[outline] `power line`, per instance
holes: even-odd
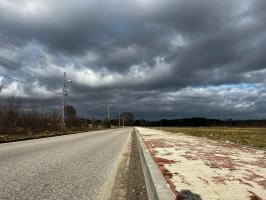
[[[7,38],[0,33],[0,43],[6,51],[8,55],[14,58],[17,55],[22,56],[26,62],[27,63],[31,66],[36,65],[42,70],[46,70],[48,69],[47,66],[42,66],[41,64],[46,62],[42,60],[38,60],[41,58],[38,58],[30,54],[26,51],[24,51],[11,44]],[[0,73],[0,76],[2,76],[23,84],[34,87],[50,92],[54,93],[58,95],[60,95],[62,94],[51,90],[45,89],[41,87],[28,82],[17,79],[7,75],[3,74]],[[11,66],[19,66],[15,62],[5,57],[1,57],[0,55],[0,61],[4,62],[5,66],[7,64],[11,64]],[[26,75],[26,73],[30,72],[34,74],[36,74],[37,73],[32,71],[28,69],[27,68],[27,72],[23,69],[19,68],[17,70],[24,72]],[[81,102],[79,102],[79,104],[87,108],[89,106]],[[70,96],[68,97],[74,101],[76,101],[76,99]],[[73,93],[77,94],[79,93],[75,92]]]
[[[4,45],[10,50],[16,51],[25,56],[28,56],[29,59],[39,62],[39,58],[37,58],[33,56],[26,51],[26,52],[20,49],[10,42],[10,39],[4,35],[0,33],[0,42]]]
[[[30,54],[29,52],[25,51],[22,50],[18,48],[9,42],[8,38],[7,40],[0,32],[0,43],[2,46],[2,47],[9,56],[14,57],[17,55],[23,58],[25,62],[32,66],[37,66],[41,69],[45,70],[48,68],[44,66],[41,66],[45,64],[45,61],[44,61],[38,57],[36,57]]]
[[[30,55],[28,51],[24,51],[20,49],[11,43],[10,43],[8,38],[0,33],[0,44],[4,45],[3,46],[3,49],[6,50],[6,51],[9,56],[9,57],[16,58],[15,56],[17,55],[22,56],[21,58],[30,66],[38,66],[40,70],[46,70],[48,69],[47,66],[42,66],[42,64],[46,64],[46,62],[42,60],[40,60],[40,58],[35,56],[31,54]],[[3,60],[4,60],[4,64],[12,64],[12,66],[18,66],[18,64],[8,58],[1,56],[0,57],[0,61]],[[26,71],[20,68],[16,69],[18,70],[26,73],[30,72],[34,74],[36,74],[36,72],[32,71],[29,69]],[[74,93],[76,93],[75,91]]]
[[[36,57],[30,54],[26,51],[24,51],[11,44],[7,38],[0,33],[0,47],[2,44],[2,47],[9,56],[9,58],[1,56],[0,57],[0,63],[2,59],[2,64],[12,66],[17,69],[14,71],[20,71],[26,75],[29,72],[36,75],[37,74],[36,72],[29,69],[26,70],[22,68],[18,67],[18,65],[16,62],[12,61],[12,58],[16,58],[17,54],[21,59],[22,57],[22,61],[26,61],[26,65],[27,63],[30,67],[34,66],[41,70],[46,70],[48,69],[47,66],[43,66],[40,64],[45,64],[45,61],[44,61],[38,57]]]
[[[5,65],[9,65],[13,66],[16,70],[14,71],[20,71],[26,74],[28,74],[28,72],[32,72],[30,73],[35,74],[37,73],[32,71],[33,70],[27,69],[27,71],[24,70],[26,69],[23,69],[19,67],[18,68],[18,63],[17,63],[13,61],[12,60],[12,59],[1,56],[0,57],[0,63],[2,60],[2,64]],[[43,70],[47,69],[46,67],[42,67],[39,62],[36,62],[29,60],[29,58],[24,54],[23,58],[26,62],[28,64],[31,66],[38,66],[39,68],[39,69]],[[13,54],[17,54],[17,52],[16,51],[12,51],[12,53],[9,51],[7,51],[10,57],[11,56],[13,58],[16,56]],[[1,43],[1,38],[0,40],[0,45]]]
[[[23,81],[20,80],[9,76],[4,74],[0,74],[0,75],[13,80],[27,85],[39,88],[45,90],[47,89],[45,89],[40,87],[27,82]],[[2,58],[2,61],[3,59],[6,64],[8,63],[14,66],[18,65],[14,62],[5,58],[1,57],[0,58],[0,62]],[[89,106],[81,102],[79,102],[79,104],[87,108]],[[67,97],[71,99],[72,99],[75,103],[76,99],[70,96]],[[50,92],[57,93],[55,94],[61,95],[61,93],[53,92],[55,91],[51,91],[47,90]],[[30,70],[26,70],[33,73],[34,73],[34,72]],[[75,92],[73,93],[77,94],[79,93]],[[80,92],[82,91],[77,91]]]
[[[20,80],[4,74],[0,73],[0,76],[13,80],[17,82],[19,82],[26,85],[41,89],[55,94],[60,95],[62,94],[57,92],[56,92],[52,90],[45,89],[39,86],[35,85],[31,83],[29,83],[25,81]]]
[[[44,69],[48,69],[40,64],[45,64],[46,63],[42,60],[39,60],[40,58],[35,57],[31,55],[27,52],[17,49],[18,48],[10,45],[12,44],[4,44],[2,49],[4,49],[7,54],[12,57],[19,56],[23,58],[25,62],[31,65],[36,65],[40,68]],[[0,40],[0,44],[3,44],[1,40],[1,37]]]
[[[4,65],[9,65],[15,67],[13,68],[18,68],[14,71],[18,71],[17,70],[28,75],[28,72],[32,73],[33,75],[37,75],[37,73],[36,72],[29,69],[26,70],[22,68],[18,67],[18,64],[10,59],[11,58],[16,58],[16,55],[21,56],[22,60],[26,61],[26,62],[30,67],[34,66],[43,71],[46,70],[48,70],[47,66],[43,66],[40,64],[46,64],[46,62],[42,60],[41,61],[39,57],[36,57],[30,54],[29,53],[28,51],[24,51],[11,44],[8,39],[0,33],[0,45],[2,44],[3,49],[6,50],[7,54],[8,54],[10,58],[9,58],[4,57],[0,56],[0,63],[2,59],[2,61]],[[47,78],[51,80],[51,79],[47,77]]]
[[[33,74],[37,74],[37,73],[29,69],[25,70],[26,69],[21,69],[20,66],[19,68],[17,63],[6,58],[0,56],[0,64],[4,65],[5,67],[6,65],[14,67],[16,69],[13,71],[20,71],[26,75],[28,75],[28,72],[31,72]]]
[[[51,90],[45,89],[39,86],[35,85],[31,83],[29,83],[25,81],[20,80],[4,74],[0,73],[0,76],[13,80],[17,82],[19,82],[26,85],[41,89],[61,96],[62,94]],[[85,104],[81,102],[78,103],[78,104],[83,106],[87,108],[88,108],[88,105]],[[76,99],[70,96],[67,97],[73,100],[73,101],[77,101]]]
[[[18,48],[12,44],[5,40],[2,40],[0,37],[0,42],[4,47],[5,45],[6,50],[8,50],[10,52],[14,52],[18,53],[17,52],[22,55],[26,57],[27,57],[27,59],[32,61],[40,63],[39,62],[41,61],[39,60],[35,57],[30,54],[26,51],[24,51]]]

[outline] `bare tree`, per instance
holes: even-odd
[[[121,114],[120,117],[123,121],[124,119],[125,124],[123,125],[129,126],[133,126],[135,123],[135,118],[133,113],[127,112],[125,112]]]
[[[1,125],[1,132],[4,132],[9,133],[16,130],[13,129],[15,128],[19,118],[20,110],[20,103],[18,99],[16,99],[14,93],[12,93],[12,95],[8,99],[6,104],[2,105],[1,114],[2,115],[1,120],[2,124]]]

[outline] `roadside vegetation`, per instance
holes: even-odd
[[[65,105],[65,127],[63,131],[62,124],[61,111],[52,107],[48,108],[42,108],[35,106],[25,106],[21,100],[13,95],[4,101],[1,100],[0,105],[0,143],[31,139],[54,136],[99,130],[118,127],[119,126],[133,126],[135,122],[134,114],[127,112],[121,113],[120,118],[120,124],[118,119],[110,119],[98,120],[79,117],[76,110],[73,106],[69,105]]]
[[[205,137],[213,140],[217,140],[225,142],[229,142],[237,144],[250,146],[253,147],[266,149],[266,128],[243,128],[221,127],[179,127],[159,127],[155,129],[159,129],[175,133],[182,133],[193,136],[201,137]]]
[[[99,121],[86,119],[77,117],[76,111],[74,107],[69,105],[65,106],[65,129],[66,130],[62,131],[61,120],[61,114],[59,110],[53,109],[43,109],[36,107],[23,107],[21,101],[13,95],[5,102],[0,103],[0,142],[6,142],[37,138],[44,137],[67,134],[75,133],[79,132],[96,130],[104,128],[101,126]]]

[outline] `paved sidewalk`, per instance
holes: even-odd
[[[182,190],[189,190],[194,193],[200,195],[202,200],[255,200],[266,199],[266,151],[259,150],[228,143],[222,143],[217,141],[185,135],[181,133],[177,134],[153,129],[137,128],[146,145],[154,158],[165,177],[167,181],[178,196]]]

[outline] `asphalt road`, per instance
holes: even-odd
[[[111,188],[111,181],[119,165],[120,159],[127,146],[130,139],[130,133],[132,128],[119,129],[99,131],[62,136],[18,142],[4,144],[0,144],[0,200],[21,200],[68,199],[72,200],[76,199],[80,200],[101,199],[105,196]]]

